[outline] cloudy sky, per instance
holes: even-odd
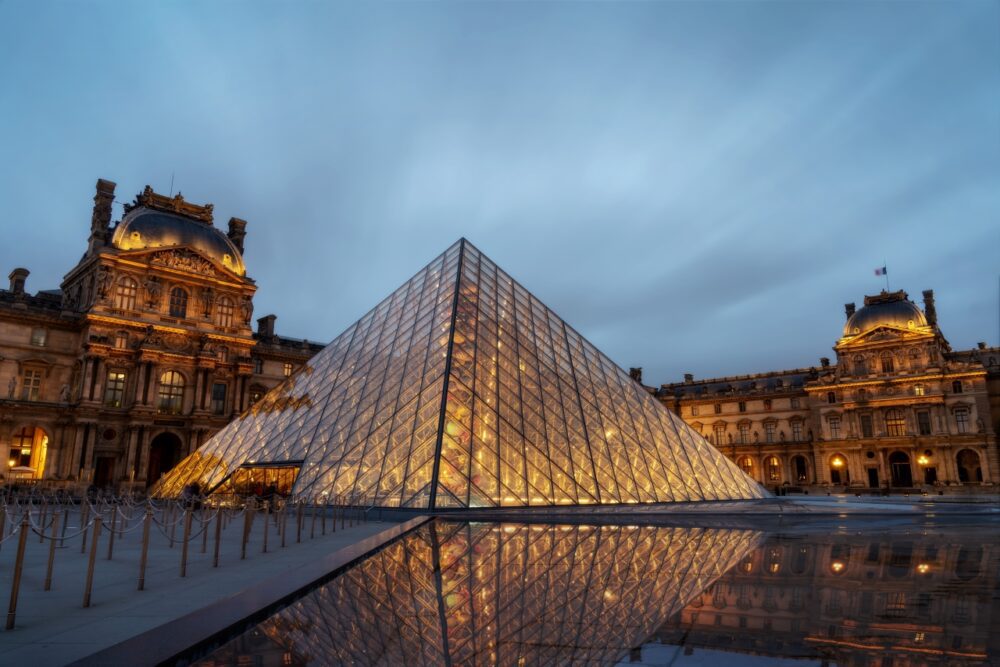
[[[1000,247],[1000,3],[994,1],[914,2],[351,3],[51,2],[0,0],[0,197],[3,201],[0,270],[28,266],[30,290],[56,287],[84,250],[96,178],[117,181],[119,201],[128,201],[148,183],[159,191],[181,190],[189,201],[214,203],[218,223],[234,215],[249,220],[246,261],[259,286],[256,314],[278,313],[278,333],[327,342],[457,238],[464,235],[623,367],[644,366],[647,384],[675,381],[686,371],[705,377],[812,365],[829,352],[843,325],[843,306],[885,286],[872,270],[886,262],[892,289],[935,289],[942,328],[955,347],[998,343]]]

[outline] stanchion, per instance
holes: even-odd
[[[263,544],[262,553],[267,553],[269,528],[270,506],[269,502],[265,504]]]
[[[112,519],[110,529],[107,560],[111,560],[112,558],[115,536],[115,529],[118,511],[116,507],[112,505]]]
[[[99,514],[95,517],[92,530],[91,545],[83,602],[83,607],[87,609],[90,605],[96,555],[102,522],[102,518]]]
[[[206,514],[206,509],[203,507],[201,511],[201,524],[202,536],[203,536],[201,552],[203,554],[207,552],[207,547],[208,537],[207,526],[208,520]]]
[[[40,544],[44,542],[44,530],[48,515],[48,504],[47,500],[43,502],[43,506],[40,523],[39,524],[41,528],[39,532],[39,542]]]
[[[54,560],[59,522],[60,518],[58,513],[53,512],[53,524],[49,550],[46,575],[43,588],[44,591],[49,591],[51,587]]]
[[[184,523],[183,534],[182,551],[180,571],[180,575],[182,578],[186,577],[186,571],[190,532],[192,519],[192,512],[190,508],[185,510],[183,519]]]
[[[281,525],[280,529],[281,537],[281,548],[285,548],[286,544],[287,524],[287,504],[281,509]]]
[[[329,506],[327,503],[322,506],[322,531],[321,533],[324,537],[326,534],[326,525],[327,513]]]
[[[311,518],[310,535],[310,539],[315,539],[316,517],[316,505],[314,504],[311,509]]]
[[[17,601],[22,573],[24,556],[29,525],[27,513],[25,514],[20,525],[20,532],[16,556],[15,563],[9,608],[6,623],[6,629],[10,630],[14,628],[15,622]]]
[[[69,520],[69,515],[70,511],[68,507],[64,511],[62,528],[60,540],[60,548],[64,547],[65,538],[65,534],[68,526]]]
[[[220,543],[223,518],[224,513],[221,506],[217,511],[215,526],[215,538],[213,560],[213,568],[217,568],[219,563]]]
[[[7,508],[5,503],[4,505],[0,506],[0,547],[2,547],[2,543],[5,536],[6,523],[7,513]]]
[[[147,506],[144,518],[142,541],[140,560],[140,567],[137,590],[141,591],[144,590],[145,574],[148,552],[150,528],[153,518],[153,510],[151,506]]]
[[[174,546],[175,540],[175,534],[177,522],[173,520],[174,508],[172,504],[169,508],[170,534],[169,537],[169,547],[171,550]]]
[[[301,537],[303,518],[303,506],[301,500],[297,504],[296,514],[297,530],[296,539],[296,543],[301,543]]]
[[[82,537],[80,553],[85,553],[87,541],[87,531],[86,529],[89,517],[89,503],[85,501],[81,501],[81,520],[80,522]]]
[[[244,521],[241,551],[241,560],[246,559],[246,549],[250,530],[252,526],[253,510],[249,502],[244,509]]]

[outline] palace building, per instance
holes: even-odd
[[[275,335],[275,315],[259,318],[257,331],[251,329],[256,283],[248,276],[243,257],[247,222],[231,217],[226,233],[213,225],[213,206],[187,203],[180,194],[169,198],[148,187],[124,208],[122,219],[111,223],[116,184],[102,179],[97,182],[87,248],[78,264],[68,272],[59,288],[28,293],[28,269],[14,268],[8,290],[0,290],[0,449],[10,449],[0,474],[8,481],[35,479],[54,485],[94,484],[100,487],[143,488],[158,478],[309,359],[322,345]]]
[[[903,290],[866,296],[861,310],[847,303],[845,328],[834,346],[835,362],[823,357],[818,367],[766,372],[753,375],[697,380],[687,374],[682,382],[663,385],[655,392],[659,399],[739,465],[743,471],[767,487],[854,487],[910,489],[947,486],[990,487],[1000,481],[996,434],[1000,426],[1000,349],[980,344],[977,349],[954,352],[938,326],[933,291],[923,291],[924,309],[912,302]]]

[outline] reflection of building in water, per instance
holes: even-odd
[[[111,222],[115,183],[98,180],[87,248],[78,264],[67,273],[59,290],[26,291],[27,269],[15,269],[10,275],[10,289],[0,291],[0,464],[3,478],[44,480],[51,485],[145,486],[159,477],[308,360],[321,346],[275,335],[273,314],[259,319],[256,333],[251,329],[256,283],[247,276],[243,258],[247,222],[232,217],[225,232],[213,225],[213,206],[191,204],[179,195],[168,198],[146,188],[115,222]]]
[[[994,533],[979,543],[952,543],[946,535],[892,537],[835,537],[809,541],[772,539],[743,558],[734,569],[703,592],[657,632],[655,639],[667,644],[683,644],[688,653],[700,648],[770,656],[798,656],[829,660],[839,666],[980,665],[987,657],[1000,658],[1000,644],[995,636],[1000,614],[995,598],[1000,594],[1000,545]]]
[[[569,526],[436,522],[417,529],[270,618],[204,660],[200,665],[258,664],[281,657],[286,665],[314,664],[461,665],[614,664],[690,600],[740,560],[756,545],[760,533],[738,530],[623,526]]]
[[[907,489],[923,486],[959,485],[964,490],[993,490],[1000,478],[996,433],[1000,428],[1000,348],[987,348],[983,342],[977,349],[953,351],[938,325],[933,292],[927,289],[922,310],[902,291],[866,296],[861,310],[847,303],[845,324],[835,347],[836,363],[822,357],[820,367],[700,380],[686,374],[683,382],[662,385],[655,394],[755,479],[768,487],[782,486],[892,487]]]

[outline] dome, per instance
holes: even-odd
[[[923,312],[917,305],[910,301],[904,291],[890,293],[884,292],[878,296],[865,296],[865,306],[853,314],[847,321],[844,328],[844,336],[850,336],[858,335],[882,326],[904,329],[912,329],[929,326],[927,320]]]
[[[245,276],[245,267],[239,250],[227,236],[209,223],[162,211],[141,207],[131,208],[116,228],[112,240],[113,247],[123,250],[160,249],[188,247],[237,275]]]

